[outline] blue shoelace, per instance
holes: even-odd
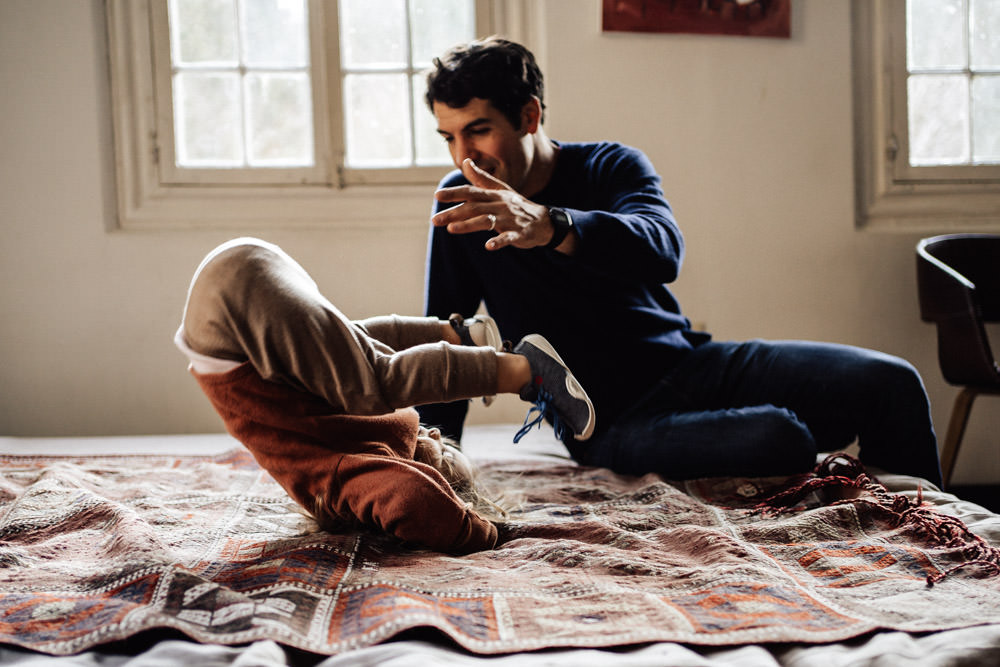
[[[536,424],[540,428],[543,420],[548,416],[552,422],[556,438],[562,441],[565,430],[565,426],[552,407],[552,395],[539,386],[537,398],[527,414],[523,425],[514,436],[513,441],[516,445]]]

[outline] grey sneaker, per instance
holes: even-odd
[[[557,438],[562,441],[569,430],[577,441],[587,440],[593,433],[595,425],[595,411],[591,401],[582,387],[548,341],[539,334],[531,334],[522,339],[513,351],[528,358],[534,380],[521,390],[521,399],[534,403],[526,418],[524,424],[514,437],[515,443],[544,419],[552,423]]]
[[[492,347],[499,352],[509,349],[509,343],[504,343],[494,319],[487,315],[478,315],[468,318],[464,318],[458,313],[449,316],[449,323],[459,336],[463,345]],[[483,396],[482,401],[487,407],[492,404],[496,396]]]

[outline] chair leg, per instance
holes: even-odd
[[[951,477],[974,400],[979,392],[969,387],[964,387],[955,399],[949,423],[943,450],[941,454],[941,463],[944,488],[949,488]]]

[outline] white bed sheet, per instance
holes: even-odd
[[[241,446],[238,440],[225,433],[209,434],[104,436],[82,437],[20,437],[0,436],[0,454],[39,455],[77,455],[82,453],[100,455],[130,454],[213,455]],[[520,425],[502,424],[470,426],[466,428],[465,451],[475,459],[540,459],[551,460],[553,456],[568,459],[566,451],[560,442],[544,430],[535,428],[516,445],[511,439]]]

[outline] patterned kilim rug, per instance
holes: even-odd
[[[709,645],[773,642],[829,642],[884,628],[922,632],[1000,621],[999,553],[968,532],[961,523],[888,492],[845,457],[820,468],[822,474],[779,480],[707,480],[688,484],[686,493],[654,476],[634,478],[556,463],[495,463],[486,468],[489,483],[523,490],[523,501],[506,530],[508,541],[499,549],[461,558],[404,549],[389,539],[368,533],[331,534],[319,531],[242,449],[216,457],[0,457],[0,641],[52,654],[68,654],[154,628],[175,629],[198,641],[232,644],[267,638],[324,655],[374,644],[412,628],[436,628],[471,652],[489,654],[547,647],[611,646],[663,640]]]

